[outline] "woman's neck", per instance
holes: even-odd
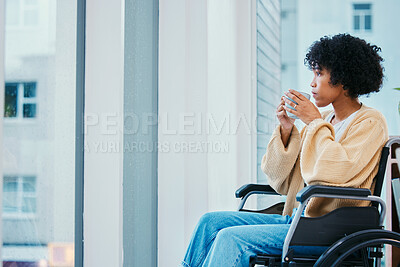
[[[362,105],[359,101],[358,98],[351,98],[347,97],[340,101],[336,101],[332,103],[334,110],[334,119],[335,123],[345,120],[348,117],[353,113],[360,109]]]

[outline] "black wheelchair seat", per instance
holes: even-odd
[[[297,228],[292,238],[291,245],[323,246],[329,246],[338,240],[355,232],[370,229],[381,229],[379,222],[379,211],[374,207],[342,207],[320,217],[308,218],[310,217],[304,217],[300,218]]]

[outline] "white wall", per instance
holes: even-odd
[[[185,110],[185,77],[186,31],[185,27],[186,19],[186,4],[194,2],[192,1],[178,0],[160,1],[159,6],[159,112],[160,121],[159,126],[159,142],[162,143],[172,144],[179,141],[179,137],[172,132],[168,135],[168,129],[177,129],[177,118],[181,110]],[[159,177],[158,184],[159,188],[158,209],[158,236],[159,256],[158,258],[159,266],[166,265],[172,261],[171,266],[177,265],[177,255],[183,252],[185,230],[185,195],[184,170],[185,162],[183,153],[164,153],[159,150],[158,163],[158,169]],[[204,203],[199,202],[203,211],[208,203],[205,198]],[[169,117],[174,118],[174,120],[168,120]],[[197,13],[202,14],[201,9]],[[204,178],[199,180],[204,181]]]
[[[197,221],[204,212],[215,210],[234,210],[238,205],[233,193],[241,185],[255,179],[255,150],[251,132],[245,127],[245,122],[251,125],[255,120],[252,102],[254,94],[252,79],[252,34],[251,1],[200,1],[169,0],[160,2],[159,71],[159,143],[167,145],[171,148],[169,152],[159,151],[159,267],[175,266],[182,260],[192,232]],[[222,153],[217,147],[214,151],[203,152],[175,150],[175,144],[182,145],[188,142],[209,142],[229,148]],[[223,129],[220,133],[213,130],[207,131],[207,117],[215,120],[217,127]],[[236,131],[240,115],[243,119]]]

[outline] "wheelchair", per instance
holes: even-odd
[[[385,230],[383,225],[386,212],[386,205],[380,196],[382,190],[388,158],[392,145],[400,145],[400,138],[392,138],[383,147],[379,164],[378,172],[375,178],[375,187],[373,195],[369,189],[363,189],[323,186],[306,186],[295,197],[300,203],[286,237],[281,255],[267,255],[261,254],[250,260],[250,267],[259,265],[266,266],[315,266],[319,267],[342,266],[380,266],[384,255],[384,245],[392,245],[400,248],[400,233]],[[370,206],[364,207],[342,207],[320,217],[303,217],[302,214],[309,200],[314,197],[337,198],[370,201]],[[236,197],[241,199],[238,209],[240,211],[260,212],[270,214],[282,214],[283,203],[276,204],[266,209],[257,211],[243,209],[245,203],[249,196],[255,194],[268,194],[279,195],[269,185],[253,184],[247,184],[238,189],[235,193]],[[322,255],[295,255],[292,246],[321,246],[327,248]]]

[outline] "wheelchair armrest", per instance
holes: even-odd
[[[262,192],[268,194],[280,195],[269,185],[257,184],[246,184],[241,187],[235,192],[236,198],[241,198],[245,197],[248,193],[253,192]]]
[[[304,202],[306,199],[315,194],[334,195],[349,196],[362,197],[366,197],[372,195],[371,191],[369,189],[359,188],[338,187],[313,185],[314,186],[308,186],[304,188],[299,192],[297,193],[296,197],[297,201],[302,202]]]

